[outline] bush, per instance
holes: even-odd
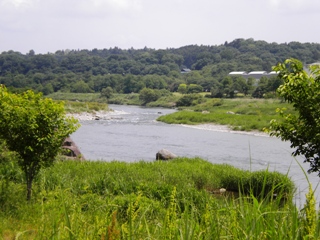
[[[198,104],[202,102],[203,98],[201,95],[197,94],[187,94],[183,96],[177,101],[176,105],[177,107],[184,106],[190,106]]]

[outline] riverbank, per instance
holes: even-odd
[[[290,104],[281,102],[281,101],[274,99],[263,100],[259,99],[210,99],[205,102],[185,108],[180,109],[180,111],[164,116],[159,117],[157,120],[171,124],[185,124],[189,125],[208,124],[213,124],[229,126],[234,131],[241,131],[245,132],[256,131],[263,132],[263,129],[269,126],[271,120],[275,119],[278,121],[282,121],[281,116],[276,111],[277,108],[281,109],[286,108],[289,113],[295,114]]]
[[[76,119],[81,122],[84,121],[100,120],[104,120],[121,119],[120,115],[127,114],[127,113],[123,111],[115,111],[111,109],[107,111],[100,110],[102,111],[83,112],[77,113],[69,113],[65,114],[69,117],[70,116]]]
[[[181,126],[191,128],[202,130],[218,132],[226,132],[236,134],[243,134],[247,135],[260,136],[269,137],[270,135],[266,133],[259,131],[237,131],[233,130],[229,127],[225,125],[212,124],[208,123],[209,124],[196,124],[194,125],[180,124]]]

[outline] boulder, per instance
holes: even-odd
[[[175,158],[177,158],[177,155],[176,155],[165,149],[163,149],[159,150],[156,154],[156,160],[167,160]]]

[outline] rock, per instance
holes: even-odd
[[[230,111],[228,111],[227,114],[236,114],[234,112]]]
[[[68,159],[79,160],[85,160],[84,156],[81,153],[79,149],[72,139],[69,137],[67,137],[63,143],[62,146],[62,148],[66,150],[63,155]]]
[[[172,159],[177,158],[177,155],[176,155],[165,149],[163,149],[159,150],[156,154],[156,160],[168,160]]]
[[[219,190],[220,194],[224,194],[226,191],[226,189],[224,188],[220,188]]]

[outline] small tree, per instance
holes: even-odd
[[[143,88],[139,93],[139,99],[142,103],[142,105],[147,105],[145,104],[149,103],[153,101],[156,101],[160,96],[159,92],[155,90],[148,88]]]
[[[66,117],[63,103],[56,103],[51,99],[43,98],[41,93],[37,94],[29,90],[21,94],[15,94],[9,93],[3,85],[0,85],[0,138],[4,139],[9,150],[18,153],[19,157],[18,164],[25,173],[27,188],[27,200],[31,199],[32,185],[33,181],[41,168],[52,165],[58,153],[65,138],[75,131],[78,126],[76,119]]]
[[[108,99],[112,97],[113,95],[113,89],[109,86],[107,87],[102,89],[100,94],[102,98],[103,97],[104,97]]]
[[[268,130],[272,136],[276,136],[286,141],[289,140],[291,143],[291,147],[296,149],[293,153],[294,156],[301,155],[305,156],[305,162],[310,163],[310,168],[308,172],[317,172],[320,177],[320,94],[320,66],[314,66],[310,67],[310,76],[303,68],[303,64],[299,61],[295,59],[289,59],[282,63],[279,64],[273,69],[279,72],[279,76],[284,82],[277,90],[280,96],[290,103],[292,103],[294,108],[297,112],[297,115],[294,115],[286,113],[285,109],[276,109],[283,118],[283,121],[279,122],[275,120],[271,120],[271,125]]]
[[[183,83],[181,84],[180,84],[177,90],[178,92],[182,94],[186,94],[187,92],[187,85]]]
[[[203,87],[199,85],[195,84],[191,84],[187,86],[187,93],[191,94],[192,93],[199,93],[203,91]]]

